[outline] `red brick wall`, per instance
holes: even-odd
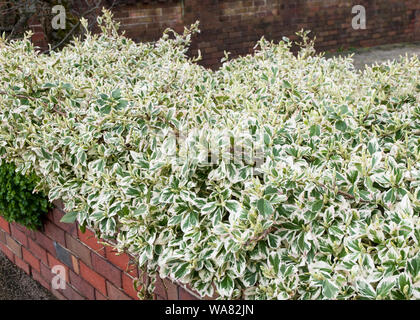
[[[45,221],[43,231],[31,231],[15,223],[8,223],[0,216],[0,249],[7,257],[11,261],[47,289],[51,291],[57,298],[65,300],[129,300],[138,299],[132,282],[140,277],[140,271],[130,262],[134,258],[126,254],[117,255],[113,249],[98,242],[93,233],[88,230],[82,234],[76,224],[66,224],[59,222],[64,213],[60,208],[55,208],[49,212]],[[186,300],[197,299],[191,291],[166,279],[163,286],[162,280],[158,279],[155,292],[154,299]],[[52,279],[55,275],[51,269],[58,265],[63,266],[66,271],[66,288],[57,290],[52,288]]]
[[[115,16],[129,36],[137,41],[148,41],[158,39],[165,28],[170,27],[180,32],[189,25],[200,19],[201,34],[194,39],[192,54],[196,53],[198,48],[203,53],[203,65],[217,67],[226,50],[236,56],[250,53],[261,36],[277,41],[286,36],[293,39],[296,31],[301,29],[310,30],[317,38],[317,48],[321,50],[332,50],[342,48],[371,46],[390,43],[420,41],[420,0],[414,0],[167,0],[161,1],[129,0],[126,4],[113,9]],[[354,5],[364,5],[367,11],[367,30],[354,30],[351,25],[353,17],[351,10]],[[42,44],[41,35],[35,35],[36,39]]]
[[[420,41],[420,8],[417,8],[416,12],[415,10],[415,16],[414,31],[414,35],[415,41]]]

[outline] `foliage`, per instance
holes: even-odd
[[[41,194],[37,194],[33,192],[39,179],[35,174],[24,175],[15,173],[16,167],[11,163],[3,163],[0,167],[0,215],[10,222],[16,222],[30,229],[39,229],[42,225],[42,216],[47,213],[49,206],[48,200]]]
[[[5,92],[0,98],[0,157],[16,163],[19,171],[35,170],[51,200],[62,198],[70,217],[96,229],[101,237],[116,237],[116,248],[136,255],[141,268],[190,285],[202,295],[219,294],[221,298],[249,299],[420,299],[419,215],[420,211],[420,61],[415,57],[355,71],[350,58],[328,59],[314,53],[313,45],[304,32],[298,56],[291,54],[292,43],[287,39],[275,44],[262,39],[255,54],[228,61],[217,71],[207,70],[185,56],[195,25],[181,36],[168,30],[158,42],[137,44],[119,35],[107,12],[100,19],[102,34],[92,35],[48,56],[36,54],[28,39],[0,44],[0,90]]]

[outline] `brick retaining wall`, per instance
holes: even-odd
[[[117,255],[111,247],[102,245],[89,229],[84,234],[79,230],[76,224],[64,224],[59,221],[65,213],[58,207],[49,211],[44,223],[43,231],[31,231],[15,223],[8,223],[0,216],[0,250],[5,254],[7,258],[60,299],[67,300],[129,300],[138,299],[133,283],[133,279],[139,279],[140,271],[129,261],[134,259],[126,254]],[[158,279],[155,292],[154,299],[172,300],[188,300],[197,299],[193,292],[182,286],[165,279],[163,284],[161,279]],[[52,279],[55,275],[51,269],[58,265],[63,267],[66,271],[66,288],[58,290],[52,289]]]
[[[232,57],[251,53],[257,41],[263,36],[270,40],[280,41],[284,35],[295,40],[295,32],[301,29],[310,30],[317,38],[317,48],[321,50],[333,50],[354,47],[365,47],[393,43],[420,41],[420,0],[414,0],[158,0],[126,0],[127,4],[118,6],[114,10],[115,18],[121,23],[122,29],[126,31],[127,36],[137,41],[149,41],[158,39],[165,28],[170,27],[182,33],[183,27],[200,20],[201,34],[194,39],[192,50],[194,56],[199,48],[203,56],[203,66],[218,67],[225,50],[232,53]],[[351,25],[354,16],[351,11],[354,5],[364,5],[367,12],[367,30],[354,30]],[[39,26],[32,26],[35,32],[34,39],[36,43],[46,45],[42,41],[42,34]]]

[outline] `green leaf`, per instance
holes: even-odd
[[[339,290],[339,289],[334,283],[327,279],[322,282],[322,287],[324,296],[329,299],[334,299],[336,296]]]
[[[385,193],[384,198],[384,202],[388,204],[394,204],[397,198],[396,197],[396,193],[394,189],[395,188],[391,188]]]
[[[407,270],[414,278],[417,277],[420,273],[420,256],[418,255],[412,259],[408,261],[407,266]]]
[[[284,87],[289,89],[293,87],[291,85],[287,80],[283,80],[283,85]]]
[[[369,283],[364,280],[360,280],[356,282],[356,285],[359,293],[362,298],[370,299],[374,299],[376,298],[376,294],[375,290]]]
[[[235,200],[229,200],[225,202],[225,206],[227,210],[231,213],[235,214],[240,212],[241,208],[241,206],[239,202]]]
[[[197,212],[188,212],[190,213],[186,213],[182,220],[181,224],[181,228],[183,232],[186,232],[193,228],[197,226],[199,222],[199,217]]]
[[[272,267],[276,275],[277,273],[278,275],[280,268],[280,258],[278,254],[273,253],[273,254],[270,255],[269,260]]]
[[[369,141],[368,146],[368,150],[371,155],[375,154],[379,149],[379,145],[377,139],[372,139],[374,140]]]
[[[403,295],[407,298],[410,296],[411,296],[412,287],[410,279],[405,273],[401,273],[398,278],[398,285],[400,290]]]
[[[203,214],[209,214],[215,211],[217,208],[216,202],[210,202],[206,204],[201,208],[202,215]]]
[[[340,120],[335,123],[335,125],[336,129],[341,131],[344,132],[347,130],[347,125],[345,121]]]
[[[312,125],[310,128],[310,135],[311,137],[316,136],[320,136],[321,132],[321,129],[319,125]]]
[[[266,218],[267,218],[273,214],[274,210],[270,202],[263,198],[261,198],[261,199],[257,201],[257,208],[259,213]]]
[[[220,285],[219,290],[222,295],[228,297],[232,295],[234,287],[234,282],[231,277],[227,276],[225,276],[220,283]]]
[[[67,223],[74,223],[77,219],[78,213],[76,212],[68,212],[70,213],[66,213],[61,219],[60,222]]]
[[[52,88],[57,87],[57,85],[52,83],[45,83],[42,87],[47,89],[48,88]]]
[[[255,271],[251,271],[248,269],[246,269],[245,274],[243,279],[242,279],[245,285],[249,287],[254,286],[257,281],[258,277],[258,273]]]
[[[281,238],[277,235],[270,233],[267,237],[269,247],[272,248],[278,248],[280,244],[281,240]]]
[[[139,186],[139,188],[131,188],[131,187],[126,189],[126,193],[128,196],[139,197],[141,196],[144,189],[142,186]]]
[[[376,291],[377,293],[377,298],[379,299],[383,299],[387,298],[393,288],[394,288],[395,284],[395,280],[394,280],[390,278],[383,278],[385,279],[381,280],[377,287]]]
[[[109,104],[108,104],[104,105],[104,106],[100,108],[100,113],[104,115],[110,114],[111,110],[112,110],[112,106]]]
[[[190,264],[188,263],[181,263],[181,264],[177,266],[174,272],[174,275],[176,279],[180,279],[182,278],[188,273]]]
[[[317,212],[321,210],[323,206],[323,200],[319,200],[315,201],[312,205],[312,211]]]
[[[105,217],[105,216],[104,212],[99,212],[95,213],[91,215],[90,214],[90,218],[94,220],[95,221],[100,221],[104,219]]]
[[[33,114],[37,117],[41,117],[41,116],[43,113],[43,109],[42,107],[38,107],[38,108],[34,110]]]
[[[115,89],[117,90],[112,91],[111,95],[113,99],[117,100],[121,98],[121,90],[119,89]]]
[[[301,252],[304,252],[305,250],[305,237],[304,239],[305,234],[303,232],[299,235],[298,240],[298,247]]]

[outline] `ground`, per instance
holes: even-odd
[[[385,45],[371,48],[366,48],[354,50],[345,51],[325,55],[328,57],[333,56],[354,54],[354,63],[355,67],[359,70],[363,69],[366,64],[371,65],[377,62],[380,63],[389,60],[399,59],[400,56],[404,56],[407,54],[411,56],[416,53],[420,58],[420,43],[404,43],[402,44]]]
[[[39,284],[18,268],[13,264],[0,252],[0,300],[44,300],[55,299],[52,295]],[[387,60],[397,59],[401,56],[417,54],[420,58],[420,43],[407,44],[387,45],[378,47],[352,50],[346,52],[330,53],[326,57],[341,55],[354,54],[354,61],[355,67],[359,70],[363,69],[366,64],[370,65],[376,62],[383,62]]]
[[[25,273],[25,272],[18,268],[0,252],[0,300],[51,300],[55,299],[53,295]]]

